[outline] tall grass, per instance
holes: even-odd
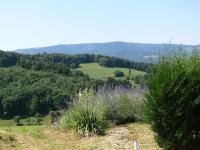
[[[138,121],[143,121],[143,116],[144,98],[144,94],[145,90],[137,89],[126,89],[122,87],[117,87],[114,89],[102,88],[98,90],[97,96],[101,101],[105,101],[105,102],[107,105],[107,111],[109,120],[110,120],[115,123],[124,123]]]
[[[63,119],[62,123],[63,127],[72,128],[76,129],[79,134],[84,135],[89,135],[90,133],[97,134],[104,134],[105,128],[107,127],[108,123],[106,117],[106,110],[105,106],[106,106],[103,102],[96,99],[94,91],[86,89],[84,91],[79,93],[78,98],[79,99],[74,100],[74,101],[71,107],[67,112]]]
[[[78,99],[74,100],[72,105],[66,113],[62,121],[62,126],[68,128],[72,128],[76,129],[79,134],[87,135],[91,134],[103,134],[108,126],[114,123],[123,123],[137,121],[142,121],[143,119],[143,91],[139,90],[126,89],[119,87],[115,89],[110,89],[105,87],[100,89],[96,92],[87,89],[79,93]]]

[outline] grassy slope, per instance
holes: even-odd
[[[14,126],[15,124],[14,119],[6,120],[1,120],[0,118],[0,127],[9,126]],[[43,116],[43,121],[40,123],[43,124],[47,125],[51,124],[51,119],[49,115],[48,115],[44,117]],[[27,118],[23,119],[22,120],[21,118],[20,123],[25,124],[26,124],[26,119],[29,119]],[[30,118],[32,118],[31,116]]]
[[[17,126],[9,127],[0,127],[0,150],[35,150],[33,149],[41,150],[74,150],[78,149],[80,150],[103,149],[108,149],[112,150],[117,149],[133,149],[133,141],[135,140],[139,141],[140,149],[143,150],[155,150],[160,149],[155,142],[153,136],[153,132],[150,130],[148,125],[144,124],[136,123],[132,123],[134,124],[129,124],[121,126],[117,126],[108,130],[105,136],[80,137],[70,130],[64,130],[57,127],[47,126],[23,126],[15,127]]]
[[[110,68],[99,66],[99,64],[97,63],[89,63],[87,64],[81,64],[81,67],[77,69],[80,70],[84,73],[89,75],[91,78],[98,79],[105,79],[109,77],[114,77],[114,71],[119,70],[123,71],[125,74],[125,76],[129,74],[128,73],[129,69],[125,68],[120,68],[116,67]],[[144,74],[144,72],[139,71],[131,69],[131,75],[132,77],[139,74]],[[121,78],[116,78],[119,79],[125,79],[125,77],[119,77]]]

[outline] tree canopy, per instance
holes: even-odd
[[[47,54],[29,55],[24,55],[16,53],[10,52],[6,52],[0,51],[0,117],[13,117],[17,115],[24,116],[33,115],[37,113],[43,114],[47,113],[51,111],[62,109],[68,107],[69,103],[70,103],[72,98],[77,94],[79,90],[83,90],[87,87],[97,90],[99,87],[104,85],[112,87],[118,86],[131,87],[131,82],[124,80],[115,80],[113,77],[105,81],[92,79],[87,75],[83,74],[83,72],[72,69],[78,67],[80,63],[89,63],[98,60],[96,55],[90,55],[86,54],[78,55]]]

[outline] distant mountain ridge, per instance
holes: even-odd
[[[51,53],[72,54],[87,54],[85,53],[92,54],[98,54],[110,56],[114,56],[131,60],[148,62],[155,59],[160,55],[158,54],[162,54],[166,52],[166,50],[175,52],[179,50],[180,49],[180,45],[176,44],[157,44],[137,43],[133,43],[117,41],[116,42],[98,43],[91,43],[75,44],[59,45],[44,47],[35,48],[21,49],[15,50],[15,52],[26,54],[32,54],[47,53]],[[181,45],[186,52],[191,52],[191,49],[196,45]]]

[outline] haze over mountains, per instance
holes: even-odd
[[[159,54],[163,54],[167,52],[175,52],[179,51],[181,46],[182,48],[187,52],[191,52],[192,48],[196,46],[194,45],[187,45],[169,44],[156,44],[136,43],[132,43],[124,42],[116,41],[118,42],[97,43],[89,43],[77,44],[59,45],[44,47],[34,48],[22,49],[14,50],[17,52],[25,54],[32,54],[47,53],[51,53],[72,54],[87,54],[85,53],[92,54],[98,54],[112,56],[129,59],[131,60],[148,62],[154,60],[158,58]]]

